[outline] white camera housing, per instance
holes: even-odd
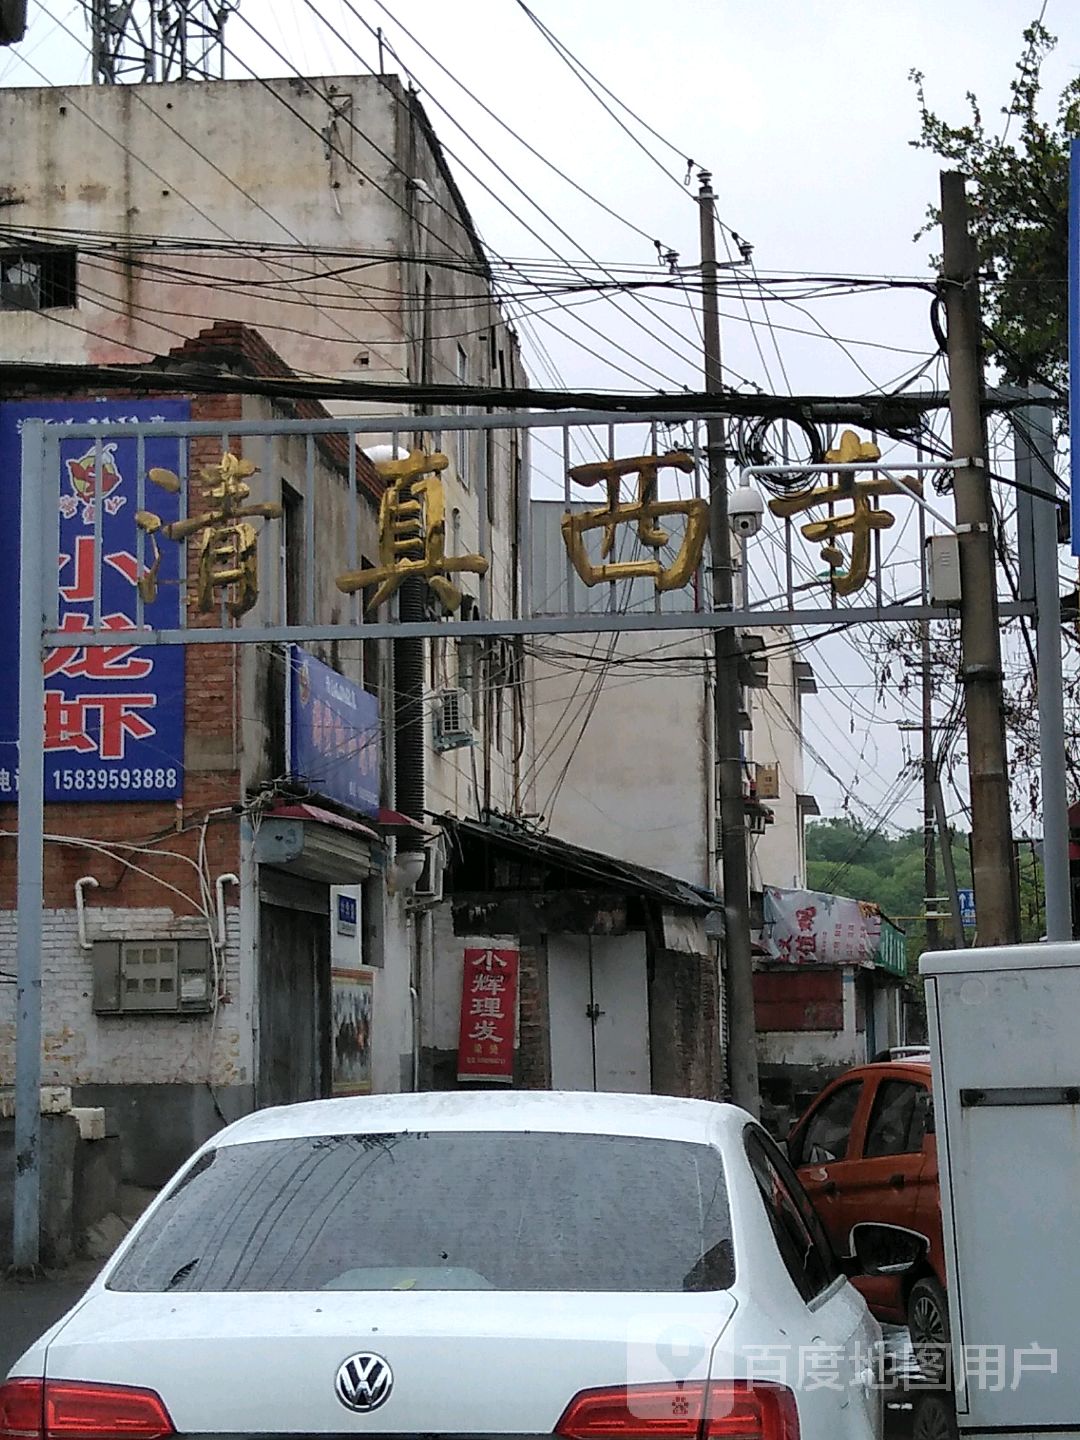
[[[763,498],[757,490],[746,486],[740,486],[730,495],[728,507],[729,522],[733,531],[739,536],[751,536],[757,534],[761,527],[765,508]]]

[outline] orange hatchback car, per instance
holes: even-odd
[[[906,1048],[890,1052],[891,1058],[851,1069],[824,1089],[793,1128],[786,1144],[789,1155],[839,1255],[846,1257],[877,1253],[877,1262],[853,1280],[878,1319],[908,1325],[914,1349],[926,1371],[936,1369],[934,1354],[943,1354],[949,1338],[936,1145],[934,1130],[929,1052]]]

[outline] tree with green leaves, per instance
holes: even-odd
[[[1080,133],[1080,77],[1070,80],[1058,98],[1052,120],[1040,113],[1043,65],[1057,40],[1038,20],[1024,31],[1025,49],[1010,85],[1012,99],[1002,110],[1004,124],[990,125],[975,94],[968,91],[969,119],[960,125],[949,124],[929,107],[923,72],[913,70],[922,131],[913,146],[929,151],[970,177],[973,229],[987,277],[983,298],[988,352],[1008,382],[1022,384],[1036,379],[1063,389],[1067,378],[1067,272],[1069,147],[1071,139]],[[923,234],[939,225],[939,213],[931,207]]]
[[[807,881],[809,888],[875,903],[906,931],[909,975],[916,976],[918,958],[926,948],[926,925],[918,916],[924,915],[923,830],[914,829],[891,835],[849,817],[821,820],[806,827]],[[1046,926],[1042,866],[1032,841],[1018,842],[1017,861],[1023,941],[1038,941]],[[967,834],[953,833],[951,843],[959,886],[971,886],[970,851]],[[951,920],[939,922],[940,945],[951,946]]]

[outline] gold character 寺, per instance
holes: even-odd
[[[700,563],[709,526],[708,503],[700,498],[657,500],[658,473],[669,467],[690,474],[695,462],[689,453],[676,451],[667,454],[614,459],[576,466],[568,472],[572,482],[584,486],[606,484],[608,504],[603,508],[563,515],[562,524],[564,543],[576,571],[586,586],[623,579],[652,578],[658,591],[678,590],[688,582]],[[608,561],[614,550],[617,526],[636,522],[639,543],[655,552],[653,556],[629,561]],[[679,553],[665,566],[658,553],[669,540],[669,533],[655,523],[660,517],[679,514],[687,518]],[[602,529],[601,564],[592,564],[586,548],[584,535],[595,529]],[[628,475],[638,476],[635,498],[624,502],[621,496],[621,482]]]
[[[903,488],[887,477],[859,480],[851,471],[837,475],[827,483],[796,495],[777,497],[769,501],[769,511],[780,517],[789,517],[820,506],[850,502],[852,509],[846,513],[831,514],[824,520],[811,521],[801,526],[801,532],[810,542],[822,542],[821,556],[829,565],[831,582],[836,595],[846,596],[858,592],[869,578],[871,562],[871,536],[895,525],[895,515],[871,503],[873,498],[922,491],[921,481],[915,477],[905,478]],[[866,462],[868,468],[881,457],[879,448],[871,442],[860,441],[853,431],[844,430],[838,448],[826,452],[826,461],[838,464],[857,464]],[[850,537],[850,557],[846,557],[838,542],[841,537]]]
[[[151,537],[155,563],[139,578],[138,587],[144,601],[150,604],[156,596],[160,559],[157,535],[180,542],[201,532],[194,596],[197,611],[212,614],[222,602],[232,618],[239,618],[254,606],[258,598],[258,534],[250,518],[280,518],[283,506],[275,502],[246,503],[252,491],[244,481],[259,469],[254,463],[227,452],[218,464],[202,468],[199,473],[203,494],[210,508],[197,516],[166,524],[153,512],[140,511],[135,516],[137,526]],[[172,493],[179,491],[181,482],[172,471],[154,468],[148,472],[151,482]]]
[[[376,468],[387,484],[380,503],[379,526],[380,565],[372,568],[348,572],[337,577],[337,587],[347,594],[373,585],[377,587],[366,604],[371,611],[389,599],[408,578],[424,579],[448,611],[457,610],[463,594],[446,576],[459,573],[486,574],[489,561],[477,554],[446,556],[446,500],[440,473],[449,463],[446,455],[413,450],[407,458],[379,462]]]

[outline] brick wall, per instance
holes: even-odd
[[[720,1040],[719,981],[716,965],[711,959],[661,950],[650,966],[649,1003],[650,1049],[653,1093],[718,1100],[724,1092],[724,1076]]]
[[[43,1083],[65,1085],[125,1083],[209,1083],[222,1087],[250,1082],[249,1065],[237,999],[240,961],[238,911],[229,910],[222,980],[223,1000],[215,1015],[177,1017],[148,1015],[95,1017],[92,1013],[92,952],[80,948],[75,910],[50,908],[45,912],[42,957],[44,1008]],[[207,939],[207,925],[204,919],[178,918],[169,907],[100,907],[87,919],[88,938],[158,939],[163,938]],[[11,1076],[14,1058],[14,984],[0,984],[0,1075]],[[0,910],[0,951],[5,972],[15,947],[15,914]]]
[[[541,936],[531,940],[522,939],[520,944],[519,995],[519,1044],[516,1057],[515,1084],[518,1088],[551,1089],[550,1017],[548,993],[548,972],[546,942]]]
[[[250,1026],[245,1045],[225,1003],[212,1026],[210,1017],[97,1017],[92,1014],[90,952],[79,948],[74,907],[75,880],[89,874],[99,883],[84,892],[90,938],[207,938],[197,869],[201,840],[204,847],[204,869],[211,877],[240,871],[239,826],[232,808],[242,800],[238,646],[187,646],[185,694],[185,780],[182,801],[132,804],[50,804],[46,810],[45,901],[43,964],[45,1083],[243,1083],[239,1072],[250,1068]],[[0,1085],[12,1082],[15,988],[6,978],[15,972],[15,935],[17,806],[0,805]],[[192,398],[192,419],[228,422],[241,416],[241,399],[235,395]],[[236,916],[230,932],[226,994],[237,993],[239,953]],[[220,459],[220,442],[212,438],[192,442],[191,467]],[[191,614],[189,624],[212,623],[210,618]]]

